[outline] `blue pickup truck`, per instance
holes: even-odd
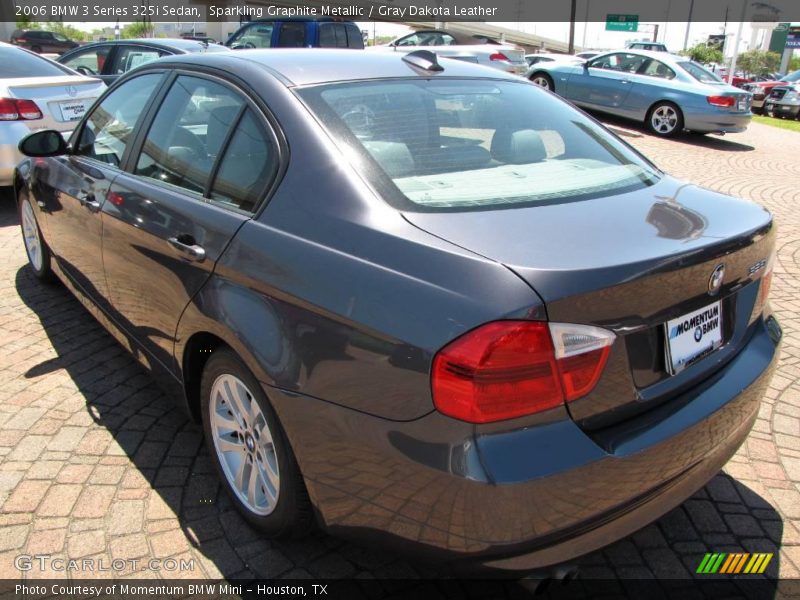
[[[361,31],[354,22],[337,20],[333,18],[293,18],[289,19],[260,19],[246,23],[230,36],[225,45],[233,49],[268,48],[339,48],[364,49],[364,42]]]

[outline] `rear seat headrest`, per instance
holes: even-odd
[[[379,141],[366,141],[362,144],[389,176],[393,178],[407,176],[414,173],[415,167],[412,155],[407,145],[399,142]]]
[[[523,129],[514,131],[510,129],[498,129],[493,136],[491,147],[491,151],[493,158],[500,162],[510,164],[524,164],[542,161],[547,157],[546,149],[539,133],[531,129]]]

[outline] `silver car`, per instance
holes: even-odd
[[[667,137],[675,135],[684,129],[701,133],[728,133],[745,131],[751,120],[751,94],[722,81],[719,77],[687,58],[660,52],[632,50],[623,50],[604,53],[584,63],[540,63],[531,68],[527,75],[534,83],[555,92],[581,107],[641,121],[656,135]]]
[[[524,48],[512,44],[502,43],[477,35],[472,36],[443,30],[421,30],[396,39],[388,44],[370,47],[369,50],[380,51],[410,52],[418,50],[428,50],[442,57],[453,58],[494,68],[517,75],[524,75],[528,69]]]
[[[22,48],[0,42],[0,186],[12,185],[14,169],[22,158],[17,147],[20,140],[32,132],[41,129],[54,129],[65,133],[71,130],[106,87],[104,83],[98,79],[81,75],[70,69]]]

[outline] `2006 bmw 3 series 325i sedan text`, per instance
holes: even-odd
[[[238,509],[269,536],[301,535],[316,521],[333,533],[412,552],[415,556],[514,570],[541,568],[574,558],[636,531],[681,503],[717,473],[747,436],[776,361],[781,331],[767,304],[775,240],[771,215],[758,205],[674,181],[596,122],[560,99],[523,79],[420,51],[403,56],[337,51],[258,51],[173,57],[145,65],[114,84],[79,124],[68,144],[48,131],[31,135],[21,145],[28,158],[17,171],[16,191],[24,240],[33,273],[44,280],[54,272],[139,360],[181,386],[188,410],[203,423],[211,455]]]

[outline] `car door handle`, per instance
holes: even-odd
[[[101,203],[97,201],[93,193],[81,193],[78,197],[80,204],[91,212],[98,212],[101,208]]]
[[[205,260],[206,256],[206,252],[204,248],[194,243],[194,239],[187,235],[183,242],[179,239],[185,236],[181,236],[177,237],[172,237],[167,240],[170,245],[176,250],[190,260],[197,262],[201,262]]]

